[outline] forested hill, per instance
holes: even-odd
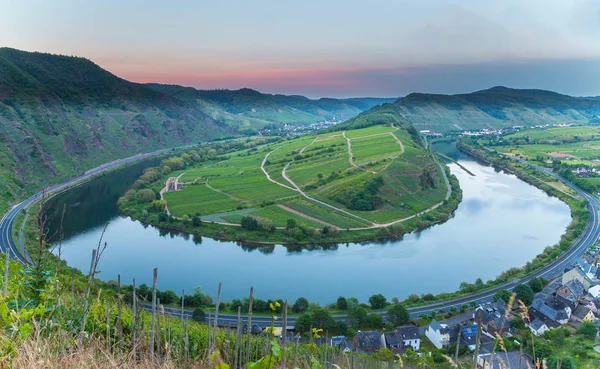
[[[542,124],[567,123],[587,124],[596,122],[600,114],[600,101],[573,97],[543,90],[521,90],[502,87],[495,87],[490,89],[467,94],[449,95],[413,93],[390,104],[375,107],[358,115],[341,125],[337,129],[362,127],[384,123],[410,123],[420,130],[428,129],[439,132],[470,130],[479,130],[485,128],[499,128],[516,125],[531,126]]]
[[[65,177],[114,159],[165,147],[198,142],[232,133],[231,128],[212,119],[195,106],[173,97],[119,78],[86,59],[48,54],[25,52],[8,48],[0,48],[0,195],[2,200],[14,201],[26,189],[56,176]]]
[[[264,128],[275,128],[280,127],[285,123],[291,125],[303,125],[330,120],[344,121],[379,104],[393,102],[395,98],[359,98],[343,99],[323,98],[315,100],[302,96],[292,95],[266,94],[247,88],[236,90],[197,90],[193,88],[175,85],[149,84],[147,86],[157,91],[165,93],[197,106],[214,119],[224,122],[242,131],[251,131]]]

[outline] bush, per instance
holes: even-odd
[[[136,201],[139,203],[147,203],[153,201],[155,198],[155,194],[153,190],[149,189],[142,189],[136,192]]]
[[[206,316],[205,312],[202,309],[198,308],[192,312],[192,320],[202,323],[205,322]]]

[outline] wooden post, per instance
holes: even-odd
[[[94,265],[96,261],[97,250],[95,248],[92,252],[92,255],[90,269],[90,273],[88,279],[88,284],[86,290],[84,305],[84,309],[83,313],[82,322],[79,335],[79,344],[80,348],[82,347],[85,328],[86,321],[89,307],[89,297],[94,274]]]
[[[234,364],[233,369],[238,369],[239,353],[240,345],[239,345],[241,338],[241,306],[238,306],[238,316],[237,321],[236,340],[235,345]]]
[[[289,301],[285,300],[283,308],[283,312],[282,331],[282,352],[283,350],[282,368],[284,369],[286,368],[287,354],[286,350],[287,330],[287,316],[288,302]]]
[[[156,336],[157,342],[156,341],[157,352],[157,356],[161,357],[161,324],[160,326],[162,308],[160,303],[160,299],[158,297],[157,300],[157,307],[158,311],[157,318],[157,332]]]
[[[122,324],[122,307],[121,284],[121,279],[120,274],[118,274],[117,285],[117,305],[118,307],[117,324],[118,345],[120,352],[123,352],[123,340],[122,333],[123,335]]]
[[[475,321],[477,324],[476,340],[476,344],[474,354],[474,359],[473,369],[477,369],[477,360],[479,352],[480,345],[481,327],[481,316],[482,312],[480,309],[477,314]]]
[[[460,341],[462,332],[462,325],[460,324],[458,324],[458,329],[459,327],[458,333],[456,346],[455,355],[455,365],[458,369],[458,358],[460,345]]]
[[[562,359],[563,358],[559,357],[557,359],[557,369],[561,369],[562,367]]]
[[[152,311],[151,334],[151,344],[150,348],[151,356],[151,360],[154,361],[155,357],[154,353],[155,349],[154,347],[155,341],[155,332],[156,310],[156,290],[157,272],[157,268],[154,268],[153,273],[153,278],[152,301]]]
[[[218,292],[217,297],[215,314],[214,329],[213,337],[212,342],[212,348],[211,352],[215,350],[216,346],[217,329],[218,323],[219,310],[220,300],[221,290],[222,286],[222,282],[218,282]]]
[[[134,277],[133,279],[133,283],[132,288],[133,286],[132,307],[133,317],[132,338],[132,347],[133,357],[135,361],[136,353],[136,337],[138,321],[137,320],[137,314],[136,310],[137,308],[137,304],[136,299],[137,301],[136,288],[136,281]]]
[[[253,287],[250,288],[249,307],[248,315],[247,332],[247,339],[248,337],[247,345],[246,360],[246,364],[251,361],[250,360],[251,338],[251,333],[252,327],[251,323],[252,319],[252,314],[253,294]]]
[[[184,290],[182,290],[181,301],[181,310],[180,321],[179,340],[179,344],[181,349],[184,349],[183,336],[184,325],[183,327],[184,321],[184,303],[185,295]]]
[[[189,360],[189,340],[188,323],[186,320],[184,324],[185,326],[185,350],[184,357],[186,364]]]

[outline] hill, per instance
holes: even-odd
[[[386,98],[359,98],[343,99],[323,98],[316,100],[294,95],[264,94],[254,90],[246,88],[238,90],[197,90],[193,88],[174,85],[148,84],[147,86],[157,91],[173,96],[196,106],[214,119],[221,121],[243,131],[252,131],[265,128],[277,128],[282,127],[284,123],[290,125],[304,125],[326,121],[344,121],[376,105],[393,101],[396,99]]]
[[[205,147],[202,152],[189,152],[147,171],[127,194],[119,200],[120,208],[125,214],[159,226],[224,239],[262,242],[315,242],[321,239],[331,242],[357,241],[394,236],[445,220],[456,207],[461,196],[455,178],[450,178],[414,134],[402,126],[380,125],[363,129],[304,136],[290,140],[257,138]],[[183,188],[163,190],[167,182],[175,178]],[[165,201],[155,201],[158,192]],[[165,166],[173,166],[173,172],[164,170]]]
[[[420,130],[428,129],[438,132],[489,129],[499,128],[517,125],[522,126],[533,126],[542,124],[565,123],[587,124],[592,123],[600,117],[600,101],[578,98],[543,90],[521,90],[502,87],[496,87],[467,94],[448,95],[413,93],[391,104],[375,107],[351,119],[335,129],[345,129],[353,127],[362,127],[382,123],[411,123]]]
[[[65,177],[81,172],[90,167],[118,158],[163,147],[193,143],[231,134],[230,128],[214,120],[195,107],[185,102],[135,83],[128,82],[104,70],[92,62],[82,58],[26,52],[8,48],[0,48],[0,178],[0,193],[5,200],[12,201],[25,191],[40,184],[40,180],[55,177]]]

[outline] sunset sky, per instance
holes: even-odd
[[[399,96],[414,92],[460,93],[502,85],[518,88],[542,88],[575,95],[600,95],[600,0],[426,0],[418,1],[384,0],[359,1],[353,0],[264,0],[242,1],[212,0],[180,1],[81,1],[75,0],[39,1],[0,1],[0,46],[86,57],[119,76],[132,81],[170,83],[206,89],[248,87],[271,93],[302,94],[310,96]]]

